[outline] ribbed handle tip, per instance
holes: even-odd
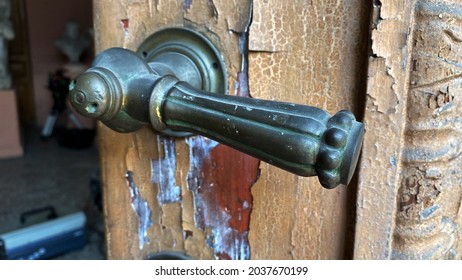
[[[334,188],[341,184],[348,185],[354,173],[359,157],[362,145],[364,132],[364,125],[356,121],[354,115],[348,111],[340,111],[329,120],[327,124],[327,128],[323,135],[317,159],[316,170],[320,182],[323,187],[330,189]]]

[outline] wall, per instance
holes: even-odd
[[[65,23],[69,20],[73,20],[81,23],[81,31],[85,32],[92,27],[92,0],[26,0],[30,45],[30,50],[32,63],[34,95],[36,107],[36,117],[38,125],[43,125],[48,115],[53,103],[51,94],[47,88],[48,78],[49,73],[63,66],[68,60],[53,43],[64,31]],[[91,50],[87,50],[81,58],[84,62],[89,63],[93,55]]]
[[[2,89],[0,92],[0,111],[2,114],[0,120],[0,129],[2,132],[2,137],[0,137],[0,159],[14,157],[22,156],[23,152],[20,139],[18,123],[18,115],[16,103],[15,91],[12,89]]]

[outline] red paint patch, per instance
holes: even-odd
[[[128,32],[129,24],[129,19],[123,19],[121,20],[120,21],[121,25],[125,32]]]
[[[259,160],[223,145],[217,145],[210,149],[210,145],[201,141],[211,141],[201,137],[189,141],[191,152],[191,169],[188,175],[188,182],[189,188],[194,194],[196,226],[202,229],[210,228],[212,233],[210,245],[214,248],[215,256],[220,259],[250,259],[250,249],[248,241],[248,234],[252,204],[251,187],[259,177]]]
[[[247,232],[249,228],[250,216],[252,208],[252,198],[250,188],[255,183],[258,178],[259,168],[259,160],[231,148],[224,145],[218,145],[211,153],[212,164],[204,165],[202,170],[205,174],[209,173],[212,175],[205,178],[206,183],[212,183],[216,186],[214,194],[207,194],[209,197],[209,201],[213,201],[217,202],[220,209],[230,214],[229,224],[231,228],[236,229],[239,233],[243,233]]]

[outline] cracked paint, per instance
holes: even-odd
[[[130,191],[131,203],[133,209],[137,215],[139,223],[138,224],[139,249],[142,250],[145,244],[149,243],[150,240],[147,236],[148,230],[153,224],[151,219],[152,211],[150,210],[148,202],[143,198],[142,198],[140,194],[139,189],[136,185],[133,178],[133,171],[127,171],[126,176],[127,183]]]
[[[405,125],[405,111],[407,100],[403,93],[407,91],[408,68],[411,66],[408,47],[412,40],[411,31],[414,4],[414,0],[409,0],[398,2],[374,0],[371,13],[371,28],[367,86],[366,107],[364,119],[366,126],[366,132],[363,145],[359,179],[358,200],[360,206],[357,210],[357,220],[354,250],[354,258],[363,259],[387,259],[391,257],[395,210],[402,156],[402,137]],[[374,169],[370,167],[383,165],[385,161],[390,163],[391,168]],[[363,186],[381,186],[373,189]]]

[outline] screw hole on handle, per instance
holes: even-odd
[[[99,105],[97,104],[99,103],[94,102],[90,104],[86,107],[87,112],[90,113],[95,113],[97,110]]]
[[[214,69],[218,69],[219,67],[218,63],[216,62],[215,61],[212,65],[213,70]]]
[[[142,53],[142,57],[145,58],[147,58],[148,54],[146,51],[143,51]]]

